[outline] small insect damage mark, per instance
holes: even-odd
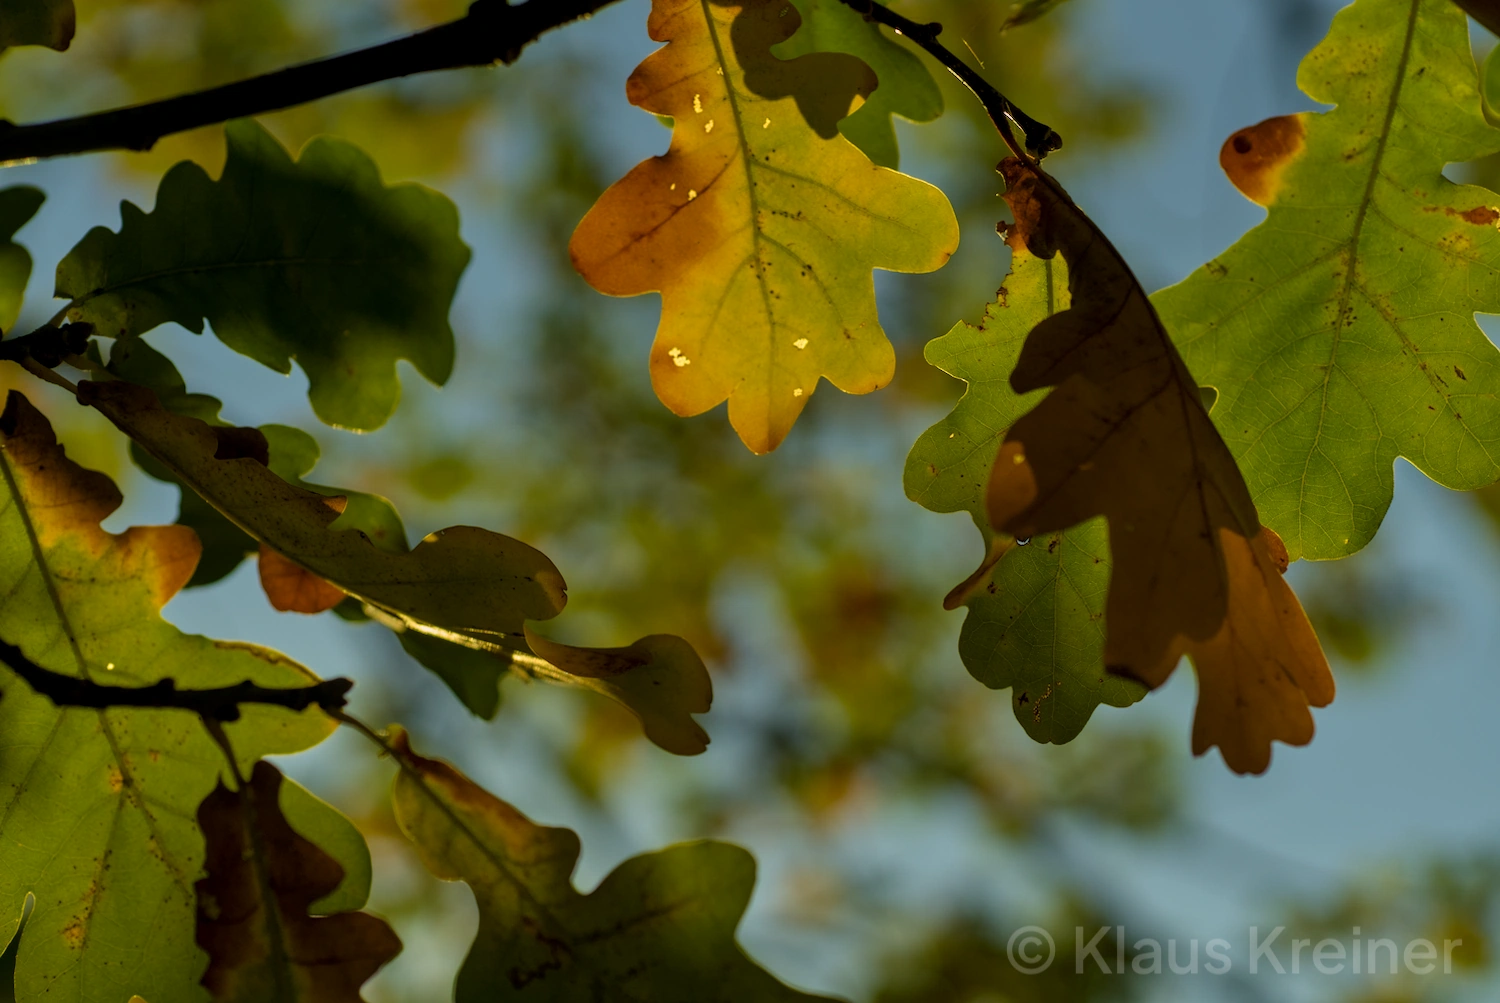
[[[1454,218],[1476,226],[1495,226],[1500,229],[1500,208],[1489,206],[1480,205],[1467,210],[1460,210],[1447,206],[1424,206],[1424,211],[1430,213],[1442,212]]]
[[[1301,155],[1305,148],[1305,128],[1301,115],[1284,115],[1267,119],[1256,125],[1239,130],[1226,140],[1220,151],[1220,165],[1231,181],[1246,197],[1260,205],[1267,206],[1273,202],[1280,189],[1285,168]]]
[[[673,361],[674,364],[679,368],[685,367],[691,364],[691,360],[683,354],[680,348],[676,347],[669,350],[668,355]]]
[[[1455,376],[1461,380],[1467,381],[1466,375],[1460,366],[1455,365],[1453,369]]]
[[[1038,723],[1042,722],[1043,705],[1053,694],[1053,684],[1048,684],[1042,693],[1033,701],[1029,692],[1022,691],[1016,698],[1017,707],[1031,705],[1031,715],[1034,721]]]

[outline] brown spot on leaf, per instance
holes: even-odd
[[[1301,154],[1305,146],[1305,128],[1300,114],[1274,117],[1234,133],[1221,148],[1220,163],[1227,176],[1246,197],[1263,206],[1275,200],[1285,168]]]

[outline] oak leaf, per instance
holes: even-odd
[[[708,736],[690,715],[709,711],[711,687],[705,666],[691,646],[677,638],[647,637],[624,649],[586,649],[556,644],[561,663],[530,655],[545,642],[526,627],[526,621],[552,619],[567,601],[563,578],[548,557],[521,541],[475,527],[457,526],[431,533],[408,552],[398,522],[379,546],[368,534],[369,520],[344,530],[339,501],[288,481],[266,465],[271,451],[261,430],[222,427],[168,411],[150,389],[122,381],[79,383],[77,399],[98,409],[168,471],[248,535],[311,575],[357,599],[368,613],[397,631],[415,631],[439,640],[491,652],[551,681],[594,690],[621,701],[642,720],[648,737],[677,754],[695,754],[707,748]],[[293,576],[275,583],[276,596],[291,601],[305,597],[306,577]],[[332,593],[313,592],[309,606],[331,605]],[[286,473],[309,469],[295,464]],[[470,687],[454,687],[463,696]]]
[[[480,910],[479,931],[456,981],[456,1003],[564,1003],[587,999],[601,1003],[810,1003],[821,999],[790,989],[748,958],[733,937],[754,885],[755,860],[742,848],[712,841],[687,844],[627,859],[586,896],[570,880],[580,852],[579,838],[571,830],[539,826],[447,764],[415,755],[403,730],[393,727],[390,743],[401,767],[392,794],[397,821],[430,871],[443,880],[464,880],[472,888]]]
[[[17,999],[65,998],[83,1003],[115,1003],[135,991],[157,1003],[198,1003],[203,956],[193,947],[193,886],[204,848],[192,814],[217,781],[225,760],[195,715],[180,710],[59,708],[0,665],[0,736],[0,903],[15,918],[28,892],[37,900],[17,957]],[[22,395],[12,390],[0,421],[0,634],[41,668],[115,685],[142,686],[170,677],[186,689],[232,685],[247,680],[270,687],[305,686],[317,680],[309,670],[268,649],[185,634],[162,619],[160,610],[192,573],[198,552],[196,537],[185,527],[136,527],[114,535],[99,526],[121,503],[120,493],[105,475],[82,468],[65,455],[46,420]],[[326,738],[335,723],[316,708],[300,713],[248,705],[226,729],[245,768],[262,755],[297,752]],[[286,812],[338,853],[354,887],[334,895],[340,903],[362,901],[368,887],[368,858],[356,859],[364,844],[342,816],[289,783],[298,796]]]
[[[120,231],[95,226],[57,266],[56,295],[69,299],[69,315],[108,337],[131,338],[170,321],[201,334],[206,319],[221,342],[279,372],[289,373],[293,359],[306,372],[312,409],[328,424],[364,430],[380,427],[398,401],[397,360],[407,359],[427,378],[441,385],[452,372],[454,348],[447,312],[470,253],[459,237],[458,213],[448,198],[415,184],[385,186],[373,161],[354,145],[326,138],[312,140],[296,160],[262,127],[248,119],[226,126],[227,161],[216,181],[190,160],[177,164],[163,178],[151,214],[124,201]]]
[[[1028,333],[1040,322],[1070,307],[1067,267],[1062,258],[1039,259],[1031,254],[1016,230],[1006,240],[1011,248],[1011,272],[979,328],[960,322],[948,333],[925,346],[926,361],[968,384],[954,411],[923,434],[909,454],[903,479],[908,497],[934,512],[967,511],[982,535],[986,554],[978,570],[950,594],[944,606],[969,608],[959,640],[959,654],[972,676],[993,689],[1011,688],[1014,715],[1034,741],[1065,743],[1077,736],[1100,703],[1123,707],[1140,699],[1146,691],[1139,683],[1107,672],[1104,662],[1104,609],[1111,571],[1108,530],[1101,517],[1021,544],[991,528],[985,510],[985,487],[1004,436],[1013,423],[1039,401],[1044,392],[1015,393],[1008,381]]]
[[[639,65],[626,86],[631,103],[675,120],[670,150],[639,165],[602,195],[574,233],[569,249],[576,268],[596,289],[615,296],[662,293],[662,318],[651,353],[652,382],[662,402],[679,415],[698,415],[728,398],[730,422],[752,452],[766,453],[781,443],[823,376],[847,393],[868,393],[890,382],[895,354],[877,319],[872,268],[921,273],[943,266],[958,244],[958,227],[950,205],[936,187],[873,164],[837,131],[838,122],[875,83],[868,66],[845,54],[817,53],[782,61],[770,49],[793,34],[801,17],[786,0],[654,0],[649,22],[651,38],[670,43]]]
[[[206,841],[204,876],[194,884],[197,904],[197,942],[211,958],[201,982],[220,1003],[359,1003],[361,985],[401,949],[400,941],[384,921],[361,911],[319,916],[309,914],[315,902],[339,886],[344,872],[338,861],[294,829],[280,809],[281,772],[264,760],[257,762],[247,785],[233,792],[220,783],[198,808],[197,819]]]
[[[1111,244],[1045,173],[1013,158],[1001,163],[1018,238],[1038,258],[1061,254],[1068,266],[1072,307],[1042,321],[1028,337],[1010,381],[1017,394],[1052,387],[1045,399],[1011,426],[994,464],[985,499],[991,526],[1017,537],[1036,538],[1102,515],[1108,520],[1113,573],[1106,605],[1105,664],[1154,688],[1164,682],[1184,652],[1193,658],[1201,685],[1193,736],[1196,754],[1217,744],[1236,772],[1260,772],[1268,766],[1272,739],[1305,745],[1314,730],[1308,706],[1325,706],[1333,697],[1333,678],[1306,617],[1283,577],[1286,555],[1274,533],[1263,528],[1236,464],[1204,408],[1199,390],[1138,283]]]
[[[1359,550],[1375,535],[1393,496],[1395,460],[1399,455],[1448,488],[1475,489],[1500,479],[1500,353],[1475,322],[1475,313],[1500,314],[1500,193],[1447,181],[1445,167],[1500,152],[1500,133],[1484,119],[1465,17],[1450,0],[1360,0],[1337,13],[1328,37],[1303,60],[1297,79],[1303,92],[1332,110],[1279,116],[1235,133],[1224,144],[1220,161],[1243,194],[1269,209],[1265,221],[1184,281],[1152,298],[1194,374],[1221,392],[1214,417],[1268,523],[1279,528],[1292,558],[1336,559]]]

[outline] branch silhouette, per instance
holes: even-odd
[[[619,0],[531,0],[514,8],[503,0],[475,0],[463,18],[371,47],[302,64],[237,82],[158,101],[76,117],[22,126],[0,119],[0,166],[53,157],[110,150],[146,151],[164,136],[238,118],[283,109],[383,81],[432,71],[515,62],[525,47],[550,30],[587,17]]]
[[[1030,162],[1038,162],[1062,146],[1062,137],[1048,126],[1030,117],[937,39],[944,29],[940,23],[919,23],[893,11],[872,0],[841,0],[845,5],[871,21],[890,27],[926,51],[964,84],[982,104],[1000,134],[1015,156]],[[1018,143],[1011,127],[1011,122],[1021,127],[1024,135],[1024,146]]]
[[[0,641],[0,660],[35,691],[51,700],[55,706],[99,709],[133,707],[188,710],[198,714],[208,721],[231,722],[239,720],[241,704],[277,705],[297,712],[315,705],[332,714],[345,707],[347,693],[354,683],[346,678],[329,679],[307,687],[289,688],[268,688],[246,681],[230,686],[211,689],[178,689],[173,679],[165,678],[145,687],[126,687],[102,684],[88,679],[55,672],[36,665],[16,646]]]

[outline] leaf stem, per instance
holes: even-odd
[[[226,757],[229,769],[238,791],[244,792],[247,786],[246,781],[240,770],[231,742],[220,721],[211,717],[203,716],[202,720],[205,727],[210,736]]]
[[[0,119],[0,167],[32,162],[43,158],[109,150],[149,150],[161,137],[234,119],[287,108],[378,82],[432,71],[515,62],[524,48],[547,31],[586,17],[619,0],[534,0],[512,7],[504,0],[474,0],[463,18],[381,44],[295,66],[237,82],[158,101],[76,117],[22,126]]]
[[[921,24],[892,11],[873,0],[841,0],[845,5],[861,14],[868,20],[885,25],[911,40],[937,60],[965,85],[979,100],[1003,139],[1016,157],[1035,164],[1062,146],[1062,139],[1054,130],[1027,115],[996,88],[970,67],[953,52],[937,40],[943,29],[940,23]],[[1018,142],[1011,127],[1012,122],[1020,127],[1024,135],[1024,146]]]
[[[0,661],[40,694],[48,698],[55,706],[100,709],[127,707],[188,710],[199,714],[205,721],[232,722],[240,718],[242,704],[275,705],[298,712],[315,705],[334,717],[344,705],[353,681],[346,678],[336,678],[299,688],[267,688],[249,681],[212,689],[178,689],[174,679],[164,678],[148,686],[138,687],[115,686],[42,668],[25,656],[19,647],[0,641]]]

